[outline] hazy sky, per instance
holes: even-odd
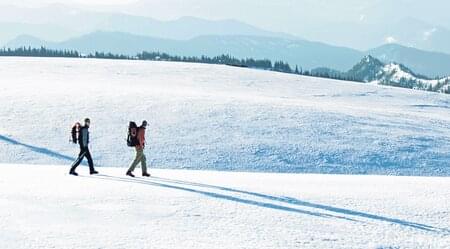
[[[234,18],[267,28],[283,31],[295,30],[293,26],[303,26],[315,23],[340,22],[365,22],[388,21],[393,18],[409,16],[439,25],[450,26],[449,12],[450,2],[445,0],[314,0],[191,0],[14,0],[0,0],[0,4],[12,4],[26,6],[42,6],[50,3],[79,4],[84,5],[88,8],[99,10],[98,5],[109,5],[108,10],[112,9],[119,11],[148,16],[160,19],[174,19],[184,16],[193,16],[216,19]]]
[[[13,4],[22,5],[37,6],[41,6],[47,4],[56,3],[73,4],[94,5],[107,5],[114,4],[112,5],[119,4],[127,4],[132,2],[136,2],[136,0],[15,0]],[[0,3],[5,4],[11,4],[11,0],[0,0]]]
[[[12,4],[24,6],[42,6],[50,3],[79,4],[86,5],[87,7],[95,5],[120,5],[117,9],[121,10],[123,5],[127,5],[138,2],[142,3],[132,11],[140,12],[141,15],[147,13],[161,19],[166,19],[195,14],[199,16],[208,17],[232,18],[241,17],[238,19],[260,19],[264,16],[270,15],[271,19],[276,22],[279,19],[289,19],[296,20],[300,17],[303,20],[319,21],[320,18],[336,20],[352,20],[357,21],[371,18],[396,15],[401,16],[409,16],[443,24],[450,23],[448,12],[450,8],[450,2],[446,0],[326,0],[214,0],[16,0],[12,2],[11,0],[0,0],[0,4]],[[131,10],[126,7],[122,9]]]

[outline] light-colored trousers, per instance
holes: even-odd
[[[144,149],[142,148],[137,148],[136,146],[136,155],[135,159],[131,165],[128,171],[131,172],[133,172],[139,163],[141,163],[142,173],[147,173],[147,170],[146,157],[144,153]]]

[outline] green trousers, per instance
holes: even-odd
[[[142,148],[137,148],[136,146],[136,156],[128,171],[131,172],[133,172],[139,163],[141,163],[142,173],[147,173],[147,170],[146,157],[144,153],[144,149]]]

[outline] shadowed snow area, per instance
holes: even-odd
[[[79,167],[80,177],[68,176],[66,168],[55,166],[0,165],[0,248],[28,249],[33,248],[249,248],[423,248],[443,249],[450,247],[450,211],[448,205],[450,182],[445,178],[374,176],[318,175],[172,170],[151,170],[152,178],[128,178],[124,176],[124,169],[101,167],[101,175],[89,177],[87,167]]]
[[[236,171],[417,175],[450,176],[450,96],[446,95],[386,87],[313,78],[225,66],[184,63],[77,59],[0,58],[0,163],[53,164],[69,165],[77,153],[77,146],[69,143],[70,128],[74,122],[88,117],[92,119],[91,138],[91,151],[97,166],[128,167],[134,153],[125,144],[128,121],[133,120],[139,122],[144,119],[149,120],[147,156],[151,165],[159,168],[204,169]]]

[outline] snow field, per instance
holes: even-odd
[[[87,167],[79,168],[80,177],[68,176],[68,167],[20,165],[0,165],[0,248],[221,248],[448,248],[450,244],[450,212],[448,202],[450,195],[450,182],[445,178],[325,175],[256,173],[151,169],[152,178],[126,178],[122,168],[101,168],[101,175],[89,177]]]

